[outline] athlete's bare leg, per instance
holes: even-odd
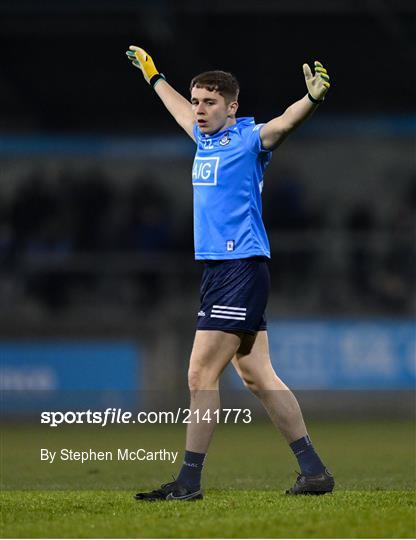
[[[249,389],[261,400],[274,425],[281,431],[286,440],[290,443],[307,435],[307,432],[300,408],[296,398],[290,390],[276,374],[271,364],[269,351],[267,331],[259,331],[255,336],[245,335],[240,346],[233,359],[233,364],[245,385]]]
[[[214,330],[198,330],[196,333],[190,360],[188,379],[191,399],[190,408],[192,412],[190,419],[191,423],[187,425],[186,444],[186,449],[193,452],[206,453],[216,425],[212,412],[220,407],[219,386],[219,378],[223,370],[235,355],[241,344],[244,335]],[[207,411],[211,412],[211,422],[203,421],[197,422],[197,416],[193,413],[198,409],[200,420]]]

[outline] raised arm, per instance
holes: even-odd
[[[304,64],[303,68],[308,94],[288,107],[282,115],[271,120],[262,127],[260,133],[262,144],[265,149],[273,150],[298,126],[308,118],[309,118],[323,100],[330,86],[330,80],[326,70],[319,61],[314,61],[315,74],[313,76],[309,64]]]
[[[191,103],[180,94],[166,81],[164,76],[158,72],[151,57],[142,48],[132,45],[126,53],[129,60],[131,60],[133,65],[141,70],[145,79],[154,89],[168,110],[177,122],[187,133],[194,141],[193,128],[195,121]]]

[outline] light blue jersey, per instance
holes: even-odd
[[[237,123],[213,135],[202,134],[196,124],[193,131],[198,145],[193,165],[192,175],[194,194],[194,230],[195,256],[197,260],[212,259],[216,260],[248,258],[254,256],[263,256],[270,257],[270,248],[262,217],[261,193],[263,184],[263,174],[271,158],[271,152],[262,148],[260,137],[260,129],[263,124],[255,124],[254,118],[237,118]]]

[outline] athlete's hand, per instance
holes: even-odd
[[[310,68],[308,64],[305,63],[303,66],[303,71],[308,92],[313,99],[317,101],[321,101],[324,99],[327,92],[330,87],[330,79],[327,71],[319,61],[314,61],[314,67],[315,73],[313,76]]]
[[[131,45],[126,53],[129,60],[131,60],[133,65],[141,70],[144,77],[146,81],[150,84],[154,85],[160,78],[164,78],[162,74],[160,74],[155,65],[152,59],[145,50],[137,46]]]

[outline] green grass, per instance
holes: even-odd
[[[40,464],[38,448],[113,449],[117,447],[182,450],[184,431],[176,427],[144,426],[110,430],[65,428],[60,430],[34,426],[7,426],[3,431],[2,482],[2,516],[1,531],[3,537],[168,537],[249,538],[264,537],[358,537],[410,538],[416,536],[415,509],[415,447],[414,428],[410,422],[380,422],[320,423],[310,425],[311,435],[321,454],[336,476],[337,486],[334,495],[321,497],[286,497],[282,493],[295,479],[296,462],[283,441],[267,423],[254,426],[230,425],[218,427],[207,461],[204,482],[206,496],[204,500],[191,503],[172,502],[147,504],[134,501],[131,495],[140,489],[154,488],[177,471],[178,464],[121,462],[69,463]]]
[[[318,497],[290,498],[278,493],[262,491],[224,490],[209,490],[205,500],[191,503],[138,503],[133,500],[130,492],[112,491],[8,492],[3,495],[5,520],[4,535],[15,537],[118,537],[201,537],[205,538],[312,537],[412,537],[415,533],[412,523],[414,516],[415,496],[409,492],[338,492],[332,496]]]

